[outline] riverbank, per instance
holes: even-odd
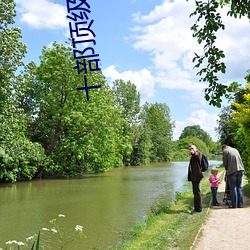
[[[142,250],[151,249],[157,250],[172,249],[190,249],[198,234],[200,229],[205,221],[206,221],[210,206],[211,198],[210,184],[207,176],[201,181],[201,187],[203,206],[203,210],[200,214],[190,215],[190,212],[193,208],[193,196],[190,182],[185,186],[185,190],[181,193],[177,193],[175,200],[171,205],[164,207],[164,205],[159,206],[159,209],[157,213],[153,213],[149,215],[146,221],[142,223],[140,223],[131,230],[130,234],[130,238],[126,238],[126,241],[111,249],[120,249],[133,250],[144,249]],[[220,169],[220,178],[223,179],[224,171]]]

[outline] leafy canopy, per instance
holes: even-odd
[[[197,75],[200,76],[200,81],[208,82],[209,86],[205,90],[205,99],[213,106],[221,107],[222,98],[221,97],[231,90],[227,85],[220,83],[218,77],[219,73],[225,74],[226,70],[226,65],[224,61],[225,55],[222,49],[218,48],[216,45],[217,34],[219,30],[223,30],[225,29],[220,12],[220,7],[224,7],[226,5],[230,5],[230,10],[227,14],[236,18],[240,18],[247,15],[250,20],[250,7],[249,0],[220,0],[222,1],[214,0],[201,0],[195,1],[196,5],[196,10],[189,15],[198,17],[190,29],[193,31],[193,35],[197,40],[199,44],[203,44],[203,54],[199,55],[196,52],[193,61],[196,65],[194,67],[199,69]]]

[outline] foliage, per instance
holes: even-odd
[[[172,140],[173,127],[173,123],[171,122],[170,113],[169,107],[164,103],[160,103],[150,104],[146,102],[142,107],[141,118],[141,124],[143,124],[144,128],[147,132],[151,142],[152,146],[150,150],[150,158],[151,162],[166,161],[170,160]]]
[[[216,141],[218,142],[211,142],[209,149],[210,153],[215,154],[220,154],[222,151],[222,149],[220,141]]]
[[[192,126],[188,126],[184,128],[179,138],[179,140],[180,140],[186,137],[190,136],[199,138],[201,140],[209,147],[210,143],[211,145],[212,140],[211,136],[205,131],[202,129],[201,129],[199,125],[194,125]]]
[[[250,131],[249,130],[249,101],[250,91],[249,87],[250,75],[248,74],[245,78],[248,83],[245,88],[241,87],[239,84],[234,83],[237,88],[235,88],[235,94],[231,95],[229,99],[232,103],[232,105],[227,107],[223,108],[219,116],[218,125],[217,131],[220,136],[220,140],[221,144],[227,144],[234,147],[238,149],[241,154],[246,170],[247,175],[249,175],[249,153],[248,140]]]
[[[151,152],[153,147],[153,143],[152,143],[150,130],[147,127],[145,123],[141,123],[143,124],[134,125],[132,129],[133,129],[133,139],[132,144],[133,150],[130,156],[130,163],[135,166],[138,165],[142,165],[147,164],[151,162]]]
[[[233,118],[233,119],[241,125],[243,130],[244,137],[242,141],[242,143],[244,143],[245,152],[243,151],[244,156],[246,164],[246,172],[249,177],[250,171],[250,156],[249,158],[250,148],[249,143],[247,143],[250,139],[250,129],[249,131],[250,125],[250,93],[247,93],[243,95],[244,102],[242,103],[233,102],[232,104],[237,110],[232,112]],[[249,91],[250,87],[250,83],[249,81],[246,87]]]
[[[9,105],[14,105],[13,91],[17,91],[16,95],[21,93],[17,92],[22,90],[18,85],[17,77],[15,74],[19,66],[23,66],[22,58],[25,56],[26,50],[26,45],[21,42],[20,40],[22,36],[19,28],[13,26],[14,22],[14,18],[16,15],[15,7],[16,5],[13,0],[7,0],[3,1],[0,1],[0,64],[0,114],[4,109],[7,103]]]
[[[174,153],[172,159],[172,160],[176,161],[189,160],[190,158],[190,154],[188,150],[186,149],[177,149]]]
[[[43,172],[55,175],[74,175],[83,173],[87,171],[106,171],[117,165],[122,165],[122,155],[129,154],[131,150],[130,146],[120,133],[122,122],[120,116],[121,110],[117,108],[111,91],[105,82],[104,78],[101,71],[88,71],[87,77],[89,86],[102,85],[98,90],[91,90],[89,94],[89,102],[84,97],[84,93],[76,90],[80,83],[84,81],[84,76],[78,73],[74,69],[74,63],[71,48],[67,46],[58,44],[55,41],[52,48],[43,48],[39,66],[30,63],[27,79],[29,86],[29,91],[23,105],[31,108],[30,112],[29,134],[32,141],[41,143],[45,149],[46,155],[52,159],[57,167],[55,168],[43,169]]]
[[[207,156],[209,153],[209,151],[205,143],[200,139],[196,137],[190,136],[183,138],[178,141],[178,145],[179,149],[184,149],[182,150],[186,149],[186,152],[189,152],[188,147],[189,144],[191,143],[195,144],[198,150],[206,154]]]
[[[0,87],[0,132],[0,147],[2,151],[2,157],[0,163],[1,167],[0,172],[0,179],[2,180],[14,182],[21,179],[29,179],[33,178],[38,169],[41,165],[46,164],[46,160],[44,156],[44,152],[42,148],[39,144],[35,144],[29,141],[26,134],[27,127],[26,116],[23,109],[20,105],[20,100],[24,95],[26,87],[22,75],[18,70],[24,65],[22,59],[26,52],[26,45],[21,42],[20,40],[22,36],[19,28],[13,26],[14,22],[14,18],[16,14],[14,1],[10,0],[0,1]]]
[[[136,85],[130,82],[131,81],[125,82],[122,80],[114,80],[112,90],[116,104],[121,110],[121,115],[122,127],[121,134],[123,139],[125,140],[124,143],[129,143],[132,150],[128,155],[128,151],[122,152],[123,156],[123,165],[140,165],[137,158],[138,148],[138,133],[140,133],[140,128],[138,124],[138,117],[140,110],[140,95],[136,88]]]
[[[112,88],[114,95],[116,101],[121,108],[122,110],[121,114],[122,118],[126,119],[128,124],[129,125],[134,124],[137,122],[137,118],[140,111],[140,93],[136,90],[136,85],[130,82],[131,81],[125,82],[120,79],[118,79],[113,82],[113,86]]]
[[[221,145],[225,144],[230,145],[234,147],[238,147],[237,146],[235,139],[236,134],[239,128],[239,124],[235,121],[232,118],[232,109],[229,105],[228,107],[224,107],[221,111],[219,115],[218,126],[216,130],[220,137],[219,140],[221,143]]]
[[[196,52],[192,62],[196,63],[194,67],[199,69],[197,75],[201,76],[200,81],[204,81],[209,83],[209,85],[205,90],[205,99],[212,105],[219,107],[221,107],[221,103],[222,101],[221,97],[232,90],[227,85],[219,83],[218,73],[226,73],[226,66],[223,61],[225,57],[223,50],[219,49],[216,45],[216,35],[219,30],[225,30],[225,25],[223,24],[219,8],[230,4],[230,10],[227,14],[236,18],[240,18],[243,16],[248,16],[250,19],[250,6],[248,0],[236,1],[238,0],[224,0],[220,1],[214,0],[200,0],[196,2],[196,8],[194,12],[189,15],[192,16],[196,16],[197,19],[190,29],[193,31],[193,37],[197,38],[198,44],[204,44],[203,49],[203,54],[199,56]]]

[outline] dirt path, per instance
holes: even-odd
[[[243,250],[249,250],[250,248],[250,199],[244,196],[244,201],[243,199],[244,206],[243,208],[231,209],[223,202],[225,190],[225,182],[223,181],[218,189],[218,194],[217,198],[220,205],[219,207],[211,207],[208,212],[208,216],[207,220],[202,227],[191,249],[196,250],[209,250],[213,249],[220,250],[218,249]]]

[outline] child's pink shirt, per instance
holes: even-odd
[[[211,183],[211,187],[218,187],[219,181],[218,177],[215,175],[211,175],[209,179],[210,183]]]

